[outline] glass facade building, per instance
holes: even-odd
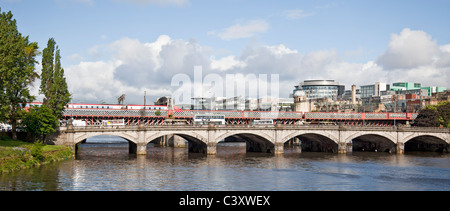
[[[305,92],[307,99],[322,99],[326,98],[330,99],[335,100],[339,99],[345,91],[345,86],[338,83],[333,80],[305,80],[305,81],[301,83],[297,86],[294,87],[296,88],[293,92],[294,94],[297,90],[301,90]]]
[[[421,83],[405,82],[395,82],[397,83],[393,83],[391,87],[391,90],[397,91],[401,90],[405,90],[420,89],[421,87]]]
[[[390,85],[385,83],[376,82],[375,84],[371,85],[364,85],[360,87],[361,94],[361,98],[367,98],[373,96],[381,96],[381,92],[383,91],[390,90]]]

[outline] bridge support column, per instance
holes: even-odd
[[[284,154],[284,143],[275,143],[275,144],[274,148],[275,146],[274,153],[277,154]]]
[[[342,142],[338,143],[338,153],[340,154],[344,154],[352,152],[352,143],[349,143]]]
[[[142,143],[138,143],[138,144],[135,143],[130,141],[129,144],[129,153],[132,154],[142,155],[146,155],[146,151],[147,147],[146,144]]]
[[[398,142],[397,144],[397,148],[396,151],[397,149],[397,154],[404,154],[404,143],[400,142]]]
[[[169,146],[172,146],[176,148],[183,148],[187,147],[185,145],[185,140],[181,137],[176,135],[173,135],[169,136],[169,138],[168,143],[169,141]]]
[[[207,155],[216,155],[217,153],[217,143],[208,143],[207,146]]]
[[[77,152],[77,143],[75,143],[74,138],[74,134],[75,134],[73,126],[71,122],[69,122],[67,126],[67,129],[65,133],[65,139],[64,145],[70,148],[74,154],[74,156]]]
[[[147,149],[147,145],[144,143],[140,143],[138,144],[137,145],[137,150],[136,154],[139,155],[146,155],[147,153],[146,154]]]

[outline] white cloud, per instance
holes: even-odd
[[[107,62],[99,61],[97,62],[81,62],[80,64],[72,66],[65,68],[65,74],[68,81],[69,91],[73,94],[72,98],[75,100],[80,99],[84,102],[98,102],[105,99],[113,97],[114,94],[112,92],[116,93],[120,93],[123,86],[118,81],[114,80],[114,73],[115,69],[120,65],[120,61],[114,62]]]
[[[286,47],[285,45],[281,44],[280,45],[272,46],[266,46],[272,53],[273,54],[280,57],[289,54],[298,54],[298,51],[296,50],[292,50]]]
[[[208,75],[225,79],[227,74],[233,74],[244,80],[239,85],[246,84],[253,85],[258,82],[253,78],[245,78],[249,75],[259,76],[266,74],[270,78],[271,74],[279,74],[279,88],[281,97],[288,97],[295,85],[304,80],[311,79],[333,79],[348,87],[354,83],[358,86],[382,82],[390,83],[401,81],[421,82],[425,86],[445,86],[450,87],[450,45],[437,46],[436,41],[432,41],[430,35],[404,30],[397,37],[393,37],[386,50],[376,61],[358,62],[345,62],[336,49],[326,49],[303,54],[282,44],[276,45],[268,45],[252,42],[245,47],[240,55],[228,55],[217,58],[212,49],[201,45],[194,40],[173,39],[166,35],[162,35],[152,42],[143,42],[137,39],[125,38],[118,40],[107,45],[99,45],[91,48],[94,58],[90,58],[91,62],[82,62],[65,68],[70,91],[73,93],[74,102],[97,102],[103,100],[114,104],[117,97],[125,93],[127,97],[127,103],[142,103],[143,91],[147,91],[148,102],[162,96],[170,95],[177,88],[170,85],[173,77],[178,74],[184,74],[194,83],[194,66],[202,66],[204,77]],[[410,43],[409,38],[404,37],[408,33],[417,41],[422,40],[424,48],[437,49],[437,51],[424,49],[425,53],[421,52],[417,55],[402,49],[409,48],[400,42]],[[198,83],[192,85],[192,93],[197,94],[202,90],[206,94],[211,87],[198,88]],[[404,53],[424,60],[413,65],[406,59]],[[382,58],[389,54],[393,57],[389,62],[394,61],[397,63],[387,63]],[[77,59],[85,59],[83,55],[73,54]],[[216,97],[225,96],[224,93],[217,93]],[[104,55],[96,58],[95,54]]]
[[[384,70],[388,71],[388,77],[391,81],[389,82],[402,81],[420,82],[426,86],[443,86],[450,87],[450,45],[438,46],[437,41],[432,39],[432,36],[423,31],[413,30],[406,28],[398,34],[392,34],[387,50],[381,55],[377,59],[376,63],[380,65]]]
[[[216,70],[224,71],[235,68],[244,68],[246,67],[246,63],[242,61],[237,60],[235,57],[236,56],[230,56],[224,57],[218,60],[217,61],[213,55],[210,59],[211,59],[211,69]]]
[[[441,53],[439,57],[436,62],[436,65],[440,67],[449,67],[450,65],[450,44],[446,45],[444,45],[439,47]]]
[[[70,91],[74,94],[74,99],[83,102],[97,102],[102,99],[107,102],[114,103],[116,98],[124,93],[127,94],[128,103],[141,103],[144,90],[146,90],[148,99],[171,94],[170,80],[175,74],[184,72],[189,73],[195,65],[202,65],[207,68],[211,65],[207,55],[202,54],[202,47],[194,42],[188,42],[181,40],[173,40],[168,36],[162,35],[154,42],[144,43],[136,39],[124,38],[113,42],[107,45],[97,45],[89,49],[89,53],[93,62],[83,62],[65,68]],[[107,59],[105,55],[111,55]]]
[[[283,15],[286,19],[291,20],[301,19],[310,16],[312,16],[316,13],[310,12],[312,13],[305,13],[303,10],[299,9],[295,9],[293,10],[287,10],[283,11]]]
[[[430,35],[429,35],[423,31],[414,31],[405,27],[400,34],[392,34],[387,50],[378,58],[377,63],[381,65],[386,69],[407,68],[412,68],[425,65],[429,65],[433,63],[435,59],[439,54],[439,48],[437,45],[436,40],[432,40]]]
[[[247,38],[255,36],[257,34],[265,32],[269,29],[269,25],[266,21],[262,20],[251,20],[244,23],[239,23],[224,29],[218,32],[216,31],[211,31],[207,33],[210,35],[216,35],[220,38],[224,40],[231,40],[236,39]]]

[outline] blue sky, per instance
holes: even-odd
[[[448,22],[450,18],[450,0],[384,1],[324,0],[306,1],[240,0],[40,0],[0,0],[2,12],[12,11],[22,34],[29,35],[32,41],[37,41],[43,50],[49,37],[54,37],[61,50],[64,66],[69,83],[69,87],[77,101],[111,101],[125,91],[129,97],[130,103],[134,103],[145,89],[153,99],[160,95],[170,95],[174,88],[170,86],[170,76],[179,73],[193,74],[193,65],[203,65],[204,73],[251,73],[280,74],[282,97],[287,97],[295,85],[306,79],[335,79],[350,88],[351,84],[364,85],[376,82],[417,81],[424,85],[445,86],[450,87],[450,28]],[[92,86],[81,75],[98,77],[110,81]],[[108,87],[111,91],[97,91]]]

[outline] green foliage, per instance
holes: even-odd
[[[52,109],[45,105],[41,105],[43,106],[30,108],[22,122],[23,126],[24,126],[26,131],[35,137],[45,136],[56,131],[55,129],[58,125],[58,118],[53,113]]]
[[[450,101],[444,101],[446,102],[442,102],[437,105],[430,105],[421,110],[418,116],[414,121],[414,125],[416,126],[427,127],[437,127],[441,126],[445,127],[450,128]]]
[[[10,122],[12,126],[13,135],[13,139],[17,139],[16,128],[18,120],[22,117],[23,113],[24,103],[32,101],[36,98],[30,94],[28,86],[39,76],[34,71],[36,62],[35,58],[38,52],[38,46],[36,42],[31,42],[28,40],[28,36],[24,37],[19,32],[16,25],[16,21],[11,12],[6,13],[2,12],[0,15],[0,95],[0,120],[6,120]]]
[[[43,151],[44,144],[41,143],[43,142],[38,141],[36,142],[35,142],[31,148],[31,155],[36,159],[39,161],[43,161],[44,160]]]
[[[439,118],[441,125],[443,125],[445,127],[450,128],[450,101],[446,101],[446,102],[439,103],[437,107],[437,111],[439,114]]]
[[[40,142],[33,144],[1,137],[6,140],[0,140],[0,174],[22,169],[40,165],[43,164],[66,159],[70,158],[74,155],[70,148],[63,146],[45,145]]]
[[[64,109],[71,100],[71,94],[69,93],[65,77],[64,76],[64,70],[61,66],[60,58],[61,60],[60,51],[54,39],[50,38],[48,41],[47,46],[43,51],[41,77],[40,94],[44,94],[45,97],[42,104],[49,106],[52,110],[53,114],[60,118]]]
[[[437,111],[437,106],[433,105],[428,105],[423,108],[426,109]]]
[[[417,117],[414,121],[414,126],[423,127],[438,127],[439,125],[439,115],[437,111],[433,109],[428,109],[424,108],[426,109],[422,109]]]
[[[160,116],[161,115],[161,111],[159,110],[158,109],[155,113],[156,116]]]

